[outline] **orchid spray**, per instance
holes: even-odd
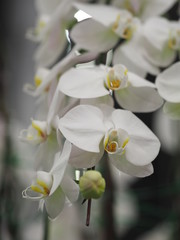
[[[35,53],[35,58],[37,69],[34,79],[34,84],[25,84],[24,91],[37,99],[36,113],[27,130],[22,130],[19,137],[28,144],[32,144],[36,153],[36,174],[30,185],[23,192],[23,198],[39,201],[41,210],[44,205],[50,219],[55,219],[63,210],[64,206],[77,200],[80,191],[79,199],[88,203],[86,224],[89,225],[92,199],[102,198],[106,191],[106,177],[101,170],[105,157],[110,171],[112,165],[120,172],[136,177],[146,177],[152,174],[154,170],[152,163],[158,155],[160,148],[160,142],[158,138],[147,125],[134,114],[139,113],[145,113],[155,111],[163,106],[164,111],[173,118],[180,119],[180,85],[179,81],[180,67],[179,62],[172,65],[180,51],[180,21],[171,21],[160,15],[168,11],[176,1],[146,1],[94,1],[97,3],[89,3],[92,1],[82,0],[48,0],[44,1],[36,0],[36,5],[38,14],[36,26],[28,31],[27,35],[31,40],[36,41],[39,45]],[[156,82],[150,82],[147,78],[147,73],[156,76]],[[78,172],[82,175],[76,178],[74,172]],[[77,18],[83,13],[86,19]],[[162,73],[160,67],[168,67]]]

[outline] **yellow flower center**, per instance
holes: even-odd
[[[110,154],[118,153],[120,154],[124,154],[126,145],[127,145],[129,141],[129,137],[127,132],[125,130],[121,129],[114,130],[113,128],[113,130],[109,130],[106,135],[104,141],[104,149]]]
[[[39,87],[41,85],[42,81],[38,76],[35,76],[34,80],[36,88],[37,87]]]
[[[31,185],[31,189],[36,192],[39,193],[43,194],[45,196],[49,195],[50,191],[50,189],[48,189],[48,187],[45,182],[39,180],[38,179],[36,183],[39,185]]]
[[[44,139],[46,139],[47,135],[46,134],[40,126],[34,121],[32,121],[32,126],[37,132],[38,136],[39,136]],[[29,137],[31,137],[30,135]]]
[[[119,26],[120,14],[118,14],[114,23],[112,27],[112,30],[115,31],[118,27]]]
[[[128,79],[127,73],[128,71],[126,67],[122,65],[118,65],[114,66],[114,67],[110,69],[106,77],[106,82],[105,80],[106,86],[109,88],[107,89],[113,90],[117,90],[121,88],[127,87]]]
[[[45,196],[48,196],[50,192],[52,186],[53,180],[53,179],[52,175],[46,172],[40,171],[38,171],[37,174],[37,178],[35,182],[30,186],[31,190],[37,193],[39,193]]]
[[[175,50],[179,50],[180,48],[180,30],[171,30],[169,35],[168,46],[170,49]]]

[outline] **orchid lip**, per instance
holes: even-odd
[[[49,196],[51,188],[52,188],[53,182],[53,176],[50,174],[46,172],[42,171],[38,171],[37,173],[37,177],[30,186],[25,189],[22,193],[23,198],[25,198],[35,200],[39,200],[44,198],[48,196]]]
[[[104,147],[105,151],[106,151],[110,154],[114,154],[118,153],[119,154],[124,154],[125,152],[126,147],[129,141],[129,136],[127,132],[124,130],[119,128],[117,129],[110,129],[106,134],[104,141]]]
[[[124,88],[128,86],[128,71],[126,67],[120,64],[118,65],[116,65],[108,71],[105,82],[106,85],[109,90],[118,90]]]
[[[179,50],[180,48],[180,30],[176,30],[174,29],[172,30],[171,30],[169,34],[168,47],[173,50]]]

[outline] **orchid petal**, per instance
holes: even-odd
[[[164,49],[160,50],[153,47],[154,46],[148,45],[146,43],[146,52],[144,54],[145,58],[151,63],[155,66],[160,67],[167,67],[175,60],[176,56],[176,51],[172,50],[174,49],[169,48],[167,44],[165,45]]]
[[[110,160],[110,161],[116,168],[125,173],[132,176],[141,177],[145,177],[151,175],[153,172],[153,168],[152,164],[150,164],[143,166],[137,166],[127,161],[125,154],[121,155],[115,154],[110,155],[110,153],[108,156]]]
[[[106,130],[106,129],[103,123],[103,115],[100,109],[97,108],[93,106],[87,105],[80,105],[72,109],[62,117],[59,121],[59,129],[65,137],[66,138],[72,143],[78,147],[86,151],[95,152],[99,152],[99,144],[101,141],[103,137]]]
[[[61,91],[65,94],[72,97],[79,98],[94,98],[103,96],[109,94],[109,92],[104,86],[104,74],[105,76],[104,70],[98,67],[92,67],[94,68],[85,69],[81,68],[77,69],[73,68],[63,74],[60,80],[59,89]]]
[[[40,46],[39,46],[35,55],[35,59],[39,67],[40,66],[47,67],[54,63],[60,55],[64,49],[65,45],[66,45],[67,41],[65,33],[65,29],[58,24],[56,24],[56,26],[49,32],[46,40],[42,42]]]
[[[55,219],[60,213],[63,210],[65,202],[65,195],[61,188],[62,187],[58,187],[54,193],[53,195],[49,196],[45,199],[45,205],[48,215],[51,219]]]
[[[48,135],[51,131],[51,128],[55,127],[56,118],[57,116],[60,117],[64,115],[68,110],[72,108],[78,104],[78,99],[72,98],[71,98],[67,96],[63,93],[58,90],[58,86],[57,88],[53,98],[48,112],[47,121],[47,131]]]
[[[126,66],[130,71],[135,73],[142,77],[145,77],[146,76],[146,72],[143,68],[143,67],[140,66],[131,61],[132,60],[128,58],[130,57],[125,54],[127,53],[123,51],[122,47],[118,47],[114,53],[113,59],[113,63],[114,65],[117,64],[122,64]]]
[[[147,165],[152,161],[155,159],[158,154],[160,147],[160,143],[158,139],[154,134],[140,119],[135,116],[132,112],[118,109],[119,110],[115,110],[112,114],[112,120],[114,124],[117,129],[120,128],[124,130],[129,134],[129,138],[130,138],[125,150],[126,158],[128,161],[135,165],[140,166]]]
[[[115,106],[114,105],[114,102],[112,97],[111,95],[107,95],[105,96],[96,98],[86,99],[82,99],[80,100],[80,104],[85,105],[93,105],[99,107],[99,105],[104,104],[102,105],[107,105],[111,107]]]
[[[173,103],[167,102],[164,104],[163,111],[167,114],[168,114],[169,117],[175,120],[180,120],[180,103]]]
[[[75,202],[78,198],[79,192],[79,187],[67,174],[63,179],[61,185],[62,188],[64,193],[65,193],[66,196],[71,202]]]
[[[155,88],[155,84],[150,82],[151,81],[146,80],[143,78],[131,72],[128,72],[128,80],[133,87],[148,87]]]
[[[156,90],[151,87],[135,87],[129,86],[129,87],[115,91],[115,97],[118,103],[125,109],[135,112],[149,112],[154,111],[161,107],[163,103],[163,99],[161,98]]]
[[[93,19],[107,27],[113,26],[112,25],[115,21],[117,16],[122,13],[126,13],[126,10],[121,10],[112,6],[110,6],[99,4],[89,4],[75,3],[74,6],[78,9],[83,11],[90,15]]]
[[[164,45],[167,43],[169,35],[169,29],[170,25],[167,19],[161,17],[157,17],[155,18],[151,18],[147,21],[146,22],[143,27],[143,34],[147,41],[158,50],[162,51],[162,48],[164,48]],[[149,37],[150,36],[152,37]]]
[[[180,72],[180,62],[177,62],[169,68],[159,74],[156,80],[156,85],[158,89],[160,95],[167,101],[176,103],[180,102],[180,92],[179,94],[180,88],[180,78],[179,80]]]
[[[144,20],[151,17],[158,15],[162,15],[163,14],[170,9],[177,0],[170,0],[166,1],[162,0],[149,0],[151,1],[146,1],[146,4],[143,11],[141,16],[143,20]]]
[[[81,22],[76,25],[75,26],[72,30],[70,34],[70,36],[75,43],[81,48],[91,51],[96,52],[105,52],[112,48],[116,44],[118,40],[118,36],[110,29],[107,28],[100,23],[97,22],[92,19],[88,19]]]
[[[35,167],[37,169],[43,169],[44,171],[48,171],[50,170],[53,164],[53,160],[56,152],[59,151],[59,147],[57,143],[55,137],[57,136],[52,137],[52,134],[51,137],[48,137],[47,140],[39,145],[35,154],[35,160],[36,158]],[[56,134],[54,133],[53,133],[54,135]]]
[[[66,140],[64,144],[64,146],[61,154],[59,153],[57,153],[55,159],[54,164],[50,172],[51,173],[53,174],[53,184],[51,188],[50,194],[48,195],[52,195],[58,187],[59,186],[64,175],[65,170],[70,156],[71,150],[71,143]]]
[[[130,63],[130,68],[133,64],[133,66],[137,66],[137,69],[145,69],[143,70],[154,75],[158,74],[159,72],[159,70],[145,59],[144,53],[145,53],[143,46],[143,40],[141,35],[138,30],[138,33],[136,33],[132,40],[125,43],[119,46],[116,50],[115,57],[114,55],[115,60],[114,61],[121,63],[123,63],[123,59],[119,58],[119,54],[121,58],[121,56],[125,55],[126,59],[128,59]],[[126,65],[127,67],[128,69],[128,65]],[[130,70],[132,71],[131,68]],[[121,61],[122,59],[122,62]]]
[[[73,146],[71,154],[69,163],[76,168],[90,168],[96,165],[102,157],[102,156],[104,152],[104,148],[102,147],[100,147],[100,151],[99,153],[95,153],[84,151],[83,150],[78,148],[74,146]]]

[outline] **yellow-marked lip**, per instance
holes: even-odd
[[[37,87],[39,87],[41,85],[42,81],[42,79],[37,76],[35,76],[34,80],[36,88]]]
[[[123,38],[128,40],[132,38],[133,32],[131,27],[127,27],[124,31],[122,35]]]
[[[122,148],[126,148],[124,147],[128,144],[129,140],[129,137],[123,142],[122,147]]]
[[[171,30],[169,34],[168,47],[173,50],[177,50],[180,49],[180,30],[173,30],[175,29]]]
[[[119,90],[119,89],[127,87],[128,79],[128,71],[126,67],[124,65],[118,64],[111,68],[110,69],[107,74],[105,82],[108,89],[113,90]]]
[[[117,79],[112,79],[111,81],[109,75],[107,75],[107,80],[108,88],[112,90],[118,89],[119,88],[121,84],[121,80]]]
[[[39,136],[44,139],[45,139],[47,135],[46,135],[45,131],[44,133],[43,130],[40,128],[41,127],[34,122],[36,121],[32,121],[32,127],[37,131]]]
[[[105,149],[107,152],[114,153],[117,151],[117,142],[113,141],[115,142],[110,142],[110,143],[106,145]]]
[[[118,14],[114,23],[112,27],[112,31],[113,29],[115,31],[118,27],[119,26],[120,14]]]
[[[110,129],[106,134],[106,136],[104,142],[104,147],[105,151],[106,151],[110,154],[116,154],[114,153],[123,154],[125,153],[125,149],[129,141],[129,137],[127,132],[125,130],[121,129]]]
[[[49,195],[50,191],[50,189],[49,189],[47,184],[44,182],[38,179],[36,180],[38,181],[36,181],[38,185],[39,185],[43,188],[45,193],[48,195]]]
[[[31,190],[38,193],[43,194],[45,196],[47,196],[49,194],[48,191],[47,193],[45,189],[41,188],[40,187],[35,185],[31,185]]]

